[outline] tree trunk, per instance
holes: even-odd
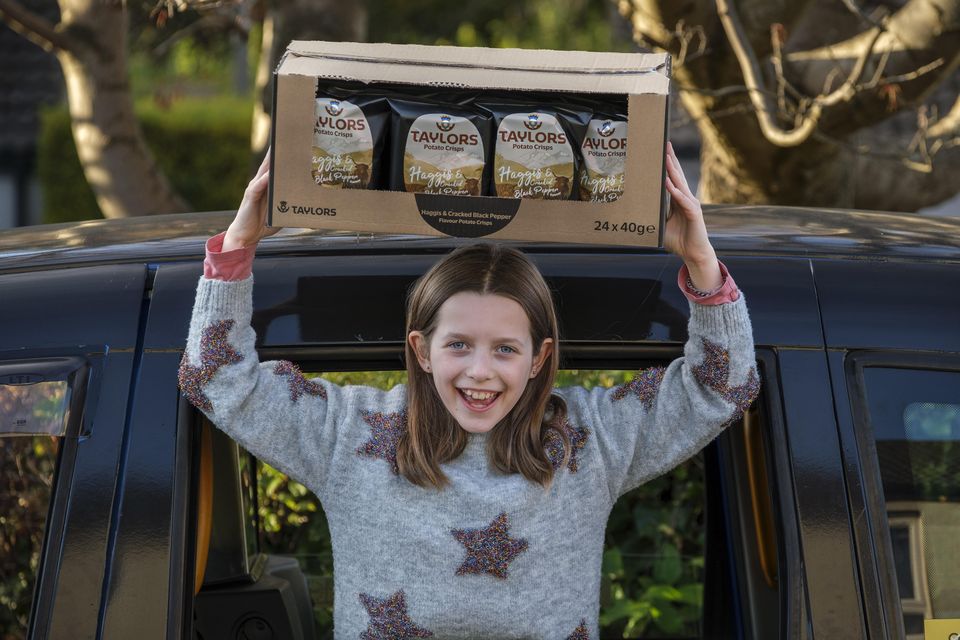
[[[263,22],[263,36],[256,80],[256,95],[260,97],[255,103],[254,117],[251,147],[255,158],[261,158],[269,143],[272,106],[272,73],[291,40],[365,41],[367,31],[367,13],[365,3],[360,0],[345,2],[337,0],[273,0]]]
[[[56,26],[25,9],[14,0],[0,0],[0,19],[41,47],[56,54],[64,72],[75,144],[85,177],[92,188],[103,216],[111,218],[186,211],[189,207],[173,191],[158,167],[144,141],[134,113],[129,87],[126,54],[128,20],[122,0],[59,0],[62,21]]]
[[[62,19],[59,29],[78,44],[73,50],[58,50],[57,55],[63,69],[75,143],[85,176],[94,192],[103,215],[112,218],[187,211],[188,207],[174,192],[157,165],[145,143],[136,118],[130,93],[126,55],[128,20],[123,4],[116,0],[93,3],[82,0],[60,0]]]

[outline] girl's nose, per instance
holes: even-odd
[[[489,358],[481,354],[477,354],[471,361],[466,373],[471,378],[479,381],[488,379],[492,377],[492,369],[490,365]]]

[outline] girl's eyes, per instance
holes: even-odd
[[[455,341],[448,344],[446,347],[456,351],[465,350],[467,347],[466,343],[462,341]],[[502,345],[497,347],[497,351],[504,354],[511,354],[519,352],[516,349],[508,345]]]

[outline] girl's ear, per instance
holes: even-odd
[[[552,338],[545,338],[542,343],[539,351],[537,355],[533,360],[530,378],[535,378],[549,359],[553,351],[554,343]]]
[[[423,333],[419,331],[411,331],[408,335],[408,341],[412,349],[415,354],[422,369],[429,374],[432,370],[429,358],[429,345],[427,340]]]

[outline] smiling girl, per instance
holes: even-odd
[[[672,197],[664,246],[685,261],[677,280],[692,306],[684,355],[666,366],[641,370],[631,382],[612,389],[553,388],[559,361],[558,323],[549,288],[533,263],[522,252],[493,244],[463,246],[445,257],[416,282],[407,302],[406,384],[388,391],[309,380],[290,361],[258,362],[252,327],[252,262],[257,241],[276,230],[266,228],[267,159],[249,185],[230,229],[210,239],[180,372],[180,388],[212,421],[255,455],[306,485],[320,498],[329,522],[335,565],[335,634],[337,638],[597,638],[602,553],[606,521],[617,497],[694,455],[744,412],[759,392],[751,327],[744,300],[708,240],[699,203],[689,190],[672,149],[668,145],[666,186]]]

